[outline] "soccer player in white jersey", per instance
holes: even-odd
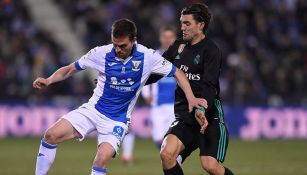
[[[172,122],[175,120],[174,111],[174,93],[176,86],[176,80],[172,77],[165,77],[156,83],[143,87],[141,93],[146,102],[151,105],[150,117],[152,124],[152,138],[159,150],[161,146],[164,136]],[[159,37],[160,47],[157,51],[161,56],[176,39],[177,32],[175,27],[171,25],[167,25],[160,28]],[[122,160],[125,165],[130,165],[133,160],[133,151],[135,139],[135,136],[133,132],[130,132],[125,138],[122,144],[122,148],[123,152],[122,156]]]
[[[176,80],[172,77],[164,77],[156,83],[146,86],[142,90],[142,95],[147,102],[147,103],[151,104],[151,110],[150,115],[152,123],[152,138],[159,150],[160,149],[164,136],[172,122],[175,120],[174,111],[174,94],[176,86]],[[176,39],[176,28],[172,26],[165,26],[160,29],[160,47],[157,51],[161,56]]]
[[[174,76],[177,80],[179,85],[185,93],[188,101],[190,111],[194,107],[207,107],[207,102],[203,99],[195,98],[188,81],[183,72],[175,67],[157,53],[136,42],[136,27],[133,21],[125,19],[120,19],[113,23],[111,36],[112,44],[97,47],[91,50],[85,55],[70,65],[60,68],[49,77],[45,79],[40,77],[33,82],[33,87],[38,89],[66,79],[79,71],[89,68],[99,71],[98,82],[92,96],[87,103],[72,111],[65,115],[46,131],[39,148],[36,165],[36,175],[46,175],[52,164],[56,154],[57,144],[73,139],[83,140],[85,136],[94,130],[98,132],[97,138],[98,142],[97,153],[95,157],[91,171],[91,175],[107,175],[107,164],[111,158],[115,155],[128,129],[128,125],[131,113],[141,89],[144,85],[150,74],[157,74],[165,76]]]

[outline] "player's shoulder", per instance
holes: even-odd
[[[220,52],[220,49],[217,43],[210,38],[206,38],[204,44],[204,49],[209,50],[211,50],[213,52]]]
[[[111,52],[113,48],[113,44],[110,44],[106,45],[98,46],[92,49],[93,51],[98,53],[101,52],[99,53],[104,52]]]
[[[222,59],[222,52],[220,48],[219,47],[216,42],[215,42],[211,39],[209,38],[204,39],[206,40],[204,44],[203,50],[203,54],[208,58],[217,59]]]
[[[145,55],[151,55],[155,53],[157,51],[151,48],[149,48],[141,44],[137,43],[136,44],[136,48],[137,52],[143,53]]]
[[[89,56],[91,56],[104,55],[104,54],[112,51],[113,46],[114,45],[110,44],[109,45],[97,46],[89,50],[90,51],[86,54]]]

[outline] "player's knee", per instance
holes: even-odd
[[[58,138],[59,138],[57,133],[53,130],[51,129],[49,129],[45,132],[44,139],[47,143],[54,144],[58,144]]]
[[[160,155],[162,162],[168,162],[172,163],[170,162],[174,162],[176,161],[176,157],[175,153],[174,153],[171,151],[167,149],[163,149],[160,151]]]
[[[202,159],[202,163],[201,161],[202,167],[203,169],[210,174],[217,174],[219,166],[219,164],[217,160],[210,158],[209,158]]]

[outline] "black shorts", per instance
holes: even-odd
[[[208,125],[206,129],[204,134],[200,134],[200,126],[196,125],[189,125],[181,121],[174,121],[166,134],[171,134],[176,135],[183,144],[184,144],[185,148],[180,154],[183,158],[183,160],[191,154],[195,150],[198,148],[200,149],[200,156],[211,156],[215,158],[220,162],[224,162],[227,149],[228,145],[229,137],[228,130],[224,122],[219,122],[219,120],[212,120]]]

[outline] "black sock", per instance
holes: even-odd
[[[231,171],[231,170],[226,167],[224,167],[225,171],[224,175],[234,175]]]
[[[178,163],[177,161],[176,164],[173,168],[172,168],[168,170],[163,170],[164,174],[165,175],[184,175],[182,170],[179,164]]]

